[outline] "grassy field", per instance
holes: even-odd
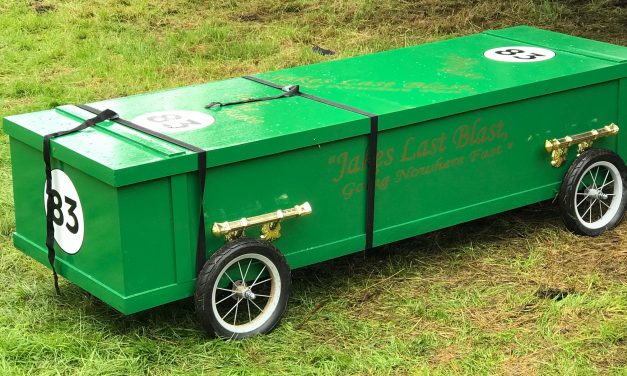
[[[627,223],[595,239],[577,237],[564,230],[556,205],[548,202],[480,220],[293,272],[293,292],[283,324],[270,335],[237,342],[207,339],[196,324],[192,301],[182,301],[125,318],[77,287],[62,280],[63,297],[56,297],[48,270],[12,248],[10,235],[14,228],[8,137],[0,134],[0,375],[40,375],[361,374],[540,374],[579,375],[602,374],[627,375]],[[614,0],[510,1],[421,0],[417,1],[261,1],[141,0],[43,1],[7,0],[0,3],[0,116],[49,108],[66,103],[79,103],[378,51],[478,32],[485,29],[525,24],[627,45],[627,2]],[[313,44],[337,51],[335,56],[321,56],[310,51]]]

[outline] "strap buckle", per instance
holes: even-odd
[[[300,94],[299,85],[288,85],[281,88],[281,90],[285,92],[284,96],[287,97],[296,95]]]

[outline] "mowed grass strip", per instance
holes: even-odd
[[[283,324],[270,335],[237,342],[208,339],[198,327],[190,300],[177,302],[125,318],[75,286],[62,279],[63,297],[55,296],[49,270],[12,248],[10,236],[14,226],[8,137],[0,136],[0,375],[128,375],[245,374],[627,374],[627,222],[598,238],[581,238],[565,232],[555,204],[544,203],[480,220],[293,272],[293,292]],[[627,8],[622,1],[433,1],[261,1],[239,2],[99,0],[91,1],[9,1],[0,4],[0,115],[47,109],[64,103],[80,103],[356,55],[472,33],[485,29],[525,24],[627,45]],[[325,57],[311,52],[313,44],[338,52]]]

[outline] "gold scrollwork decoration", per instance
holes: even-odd
[[[269,241],[273,241],[279,239],[281,236],[281,226],[279,222],[278,221],[276,222],[272,222],[262,225],[261,232],[261,239]]]

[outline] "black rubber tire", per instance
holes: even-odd
[[[200,324],[211,337],[216,336],[231,339],[241,339],[268,333],[278,325],[285,311],[291,288],[291,271],[282,253],[270,243],[259,239],[247,238],[241,238],[229,242],[212,255],[202,268],[197,280],[194,298],[196,313]],[[245,254],[256,254],[264,256],[276,266],[281,284],[278,301],[276,308],[263,324],[254,330],[237,333],[225,328],[217,319],[212,308],[212,293],[217,279],[231,260]]]
[[[627,198],[627,169],[623,160],[615,153],[611,151],[603,149],[590,149],[583,152],[572,164],[566,174],[560,189],[558,201],[560,206],[562,218],[567,228],[572,232],[579,235],[592,236],[597,236],[608,230],[615,228],[621,221],[625,213]],[[618,171],[622,180],[623,192],[619,208],[613,218],[604,226],[594,229],[587,226],[580,221],[577,216],[575,200],[579,182],[582,177],[593,164],[603,161],[612,164]]]

